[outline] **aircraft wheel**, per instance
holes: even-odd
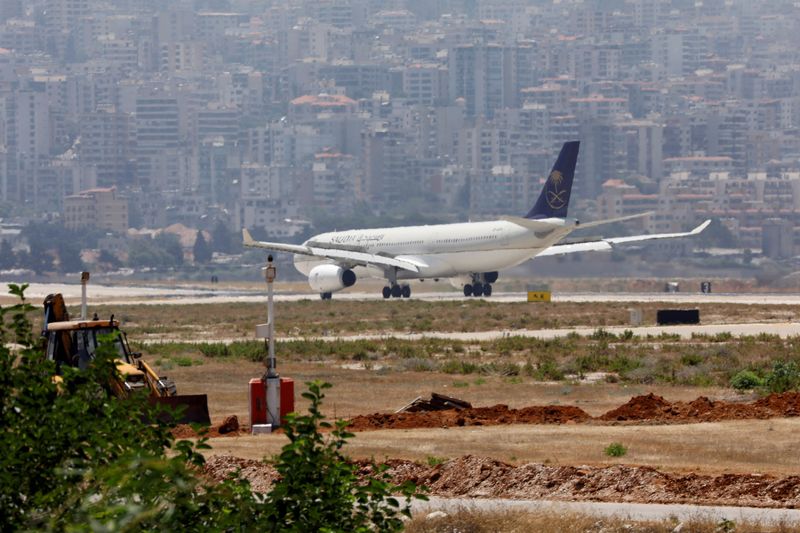
[[[391,294],[391,289],[389,286],[385,286],[382,291],[383,298],[386,299],[390,298]]]
[[[482,296],[484,291],[483,289],[483,285],[479,283],[478,283],[473,286],[473,296],[477,297],[481,297]]]
[[[492,285],[488,283],[487,283],[483,285],[483,292],[484,296],[488,297],[492,295]]]
[[[468,297],[472,295],[473,289],[472,285],[468,284],[464,284],[463,290],[464,296]]]
[[[398,285],[393,285],[391,288],[391,296],[394,298],[400,298],[402,295],[402,288]]]
[[[324,292],[326,293],[321,293],[320,296],[322,300],[331,300],[332,298],[332,293],[330,292]]]
[[[411,289],[410,285],[403,285],[402,288],[402,297],[405,298],[409,298],[411,295]]]

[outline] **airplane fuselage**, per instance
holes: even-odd
[[[315,236],[305,242],[304,246],[320,248],[330,247],[393,257],[410,261],[418,265],[419,273],[401,269],[397,273],[397,279],[453,278],[474,273],[497,271],[515,266],[531,258],[562,239],[577,227],[574,221],[559,219],[543,219],[552,227],[542,231],[535,231],[505,220],[498,220],[482,222],[352,230],[326,233]],[[295,255],[294,262],[296,269],[307,276],[316,265],[334,263],[328,259],[304,255]],[[385,267],[369,266],[354,266],[353,271],[360,277],[386,277]]]

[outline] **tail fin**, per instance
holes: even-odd
[[[535,204],[525,217],[530,219],[549,218],[566,218],[579,149],[580,141],[571,141],[564,144],[539,197]]]

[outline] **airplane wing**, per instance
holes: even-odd
[[[336,261],[344,262],[351,265],[370,266],[385,266],[394,267],[418,273],[420,263],[410,260],[390,257],[362,252],[332,248],[328,248],[259,241],[254,240],[247,229],[243,229],[243,245],[247,247],[260,248],[297,254],[327,258]]]
[[[685,237],[698,235],[710,224],[711,220],[707,220],[689,232],[640,235],[624,237],[608,238],[576,243],[561,244],[557,244],[550,247],[537,254],[536,257],[552,256],[585,251],[609,251],[613,249],[613,245],[619,244],[652,240]]]
[[[655,213],[651,211],[632,215],[624,216],[616,218],[582,223],[579,226],[580,229],[588,228],[619,222],[646,217]]]

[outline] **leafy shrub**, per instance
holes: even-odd
[[[781,361],[776,361],[773,365],[773,369],[767,376],[764,383],[767,389],[773,393],[780,393],[792,390],[797,389],[800,384],[800,370],[795,362],[791,361],[787,362]]]
[[[535,366],[527,364],[523,368],[523,373],[528,376],[540,381],[559,381],[564,379],[564,373],[560,370],[554,357],[548,355],[540,356]]]
[[[615,354],[608,365],[608,369],[613,372],[616,372],[620,374],[624,374],[640,367],[641,363],[639,359],[633,358],[623,354]]]
[[[681,358],[681,363],[686,366],[696,366],[703,362],[704,359],[702,355],[696,354],[684,354]]]
[[[186,356],[175,356],[171,359],[180,367],[188,367],[194,364],[200,365],[203,362],[199,361],[195,361],[191,358]]]
[[[759,376],[750,370],[742,370],[735,375],[730,381],[731,387],[737,390],[746,390],[753,389],[763,386],[763,381]]]
[[[605,448],[604,452],[607,456],[612,457],[621,457],[627,454],[627,448],[622,444],[618,442],[615,442],[610,444]]]
[[[618,337],[613,333],[608,331],[601,327],[593,331],[593,333],[589,335],[589,338],[593,340],[614,340]]]
[[[353,434],[346,431],[347,421],[338,421],[334,424],[326,423],[320,408],[324,395],[322,391],[332,385],[313,381],[302,396],[311,402],[306,415],[289,414],[284,429],[290,441],[283,449],[275,466],[281,477],[268,495],[266,503],[268,531],[400,531],[403,527],[402,516],[410,517],[409,504],[412,497],[418,496],[414,484],[407,482],[399,486],[390,484],[385,469],[371,466],[376,471],[366,484],[359,483],[356,465],[350,463],[341,451]],[[400,492],[406,500],[403,507],[392,492]]]
[[[443,373],[452,374],[470,374],[478,372],[480,369],[477,364],[465,361],[453,360],[448,360],[442,364],[440,369]]]

